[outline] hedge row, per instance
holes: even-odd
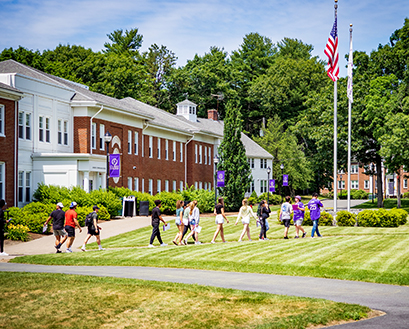
[[[363,190],[359,190],[351,189],[351,199],[355,200],[368,199],[368,197],[370,193],[368,193]],[[338,193],[338,198],[341,199],[347,199],[347,191],[348,190],[344,189],[342,191]],[[331,191],[331,192],[323,194],[325,197],[329,198],[333,198],[333,191]]]
[[[405,225],[407,221],[408,212],[402,209],[394,208],[390,210],[381,209],[375,210],[365,210],[356,215],[352,213],[345,211],[341,211],[337,213],[337,225],[342,226],[354,226],[357,220],[358,222],[358,226],[365,227],[397,227],[401,225]]]

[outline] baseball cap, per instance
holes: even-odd
[[[97,205],[94,205],[93,208],[93,210],[100,209]]]
[[[58,205],[57,206],[61,208],[63,208],[64,207],[62,203],[60,202],[56,204]]]
[[[71,202],[70,207],[71,208],[73,208],[78,205],[77,204],[76,202]]]
[[[297,195],[297,196],[294,197],[296,198],[300,201],[301,201],[301,197]]]

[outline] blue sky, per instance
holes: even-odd
[[[105,35],[117,29],[128,29],[137,27],[144,38],[142,50],[146,50],[153,43],[166,46],[178,56],[178,65],[183,65],[196,54],[203,55],[212,46],[224,47],[229,53],[239,47],[245,34],[257,32],[272,39],[274,43],[285,37],[296,38],[315,47],[313,54],[325,60],[323,51],[334,20],[334,0],[295,0],[291,1],[277,0],[255,0],[251,1],[237,0],[198,0],[194,1],[182,0],[123,0],[119,1],[105,0],[70,0],[66,1],[44,0],[0,0],[0,10],[2,14],[2,23],[0,27],[0,50],[10,47],[16,48],[20,45],[33,50],[53,49],[59,44],[77,44],[97,51],[102,49],[104,42],[109,41]],[[387,43],[392,32],[402,27],[405,17],[409,17],[409,1],[405,0],[386,1],[378,0],[339,0],[338,22],[341,76],[346,76],[344,55],[349,51],[349,23],[354,25],[353,39],[354,49],[369,52],[381,44]]]

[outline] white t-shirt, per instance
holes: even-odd
[[[289,219],[291,218],[292,206],[289,202],[286,202],[282,204],[281,209],[281,219]]]

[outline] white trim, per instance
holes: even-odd
[[[5,137],[5,106],[2,104],[0,104],[0,135],[1,137]]]

